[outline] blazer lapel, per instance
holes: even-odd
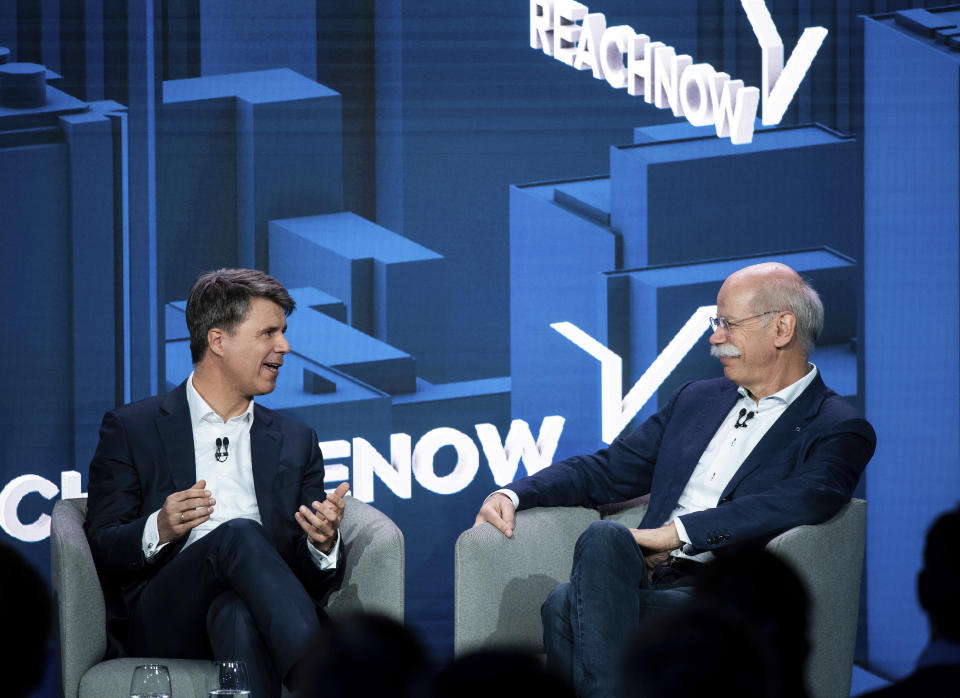
[[[766,433],[737,471],[721,495],[721,500],[728,496],[740,483],[748,475],[767,461],[771,454],[794,439],[818,413],[827,393],[827,389],[818,372],[816,377],[803,393],[790,405]]]
[[[190,488],[196,481],[196,472],[195,453],[189,407],[186,398],[186,386],[185,382],[168,394],[161,404],[160,413],[155,422],[168,469],[174,484],[175,491],[182,491]]]
[[[272,530],[273,503],[272,490],[278,466],[282,436],[274,426],[272,417],[255,404],[254,409],[254,420],[250,430],[251,452],[254,483],[258,506],[263,525],[266,530]]]
[[[721,388],[715,396],[703,399],[696,412],[689,420],[689,437],[681,448],[679,456],[669,470],[670,477],[656,494],[651,496],[651,503],[657,503],[648,510],[641,523],[641,527],[659,526],[674,510],[684,489],[708,444],[739,397],[735,384],[729,383]]]

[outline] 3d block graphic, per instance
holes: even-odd
[[[166,302],[179,299],[200,270],[233,265],[268,268],[268,223],[270,219],[338,211],[342,208],[342,151],[339,94],[291,70],[277,69],[168,81],[163,84],[163,104],[159,112],[157,142],[157,198],[165,203],[156,211],[161,291]],[[186,256],[192,264],[176,264]]]
[[[612,193],[611,226],[623,235],[623,264],[628,267],[730,256],[743,256],[780,249],[802,248],[826,244],[856,259],[860,258],[862,181],[856,141],[817,126],[770,129],[757,132],[751,144],[735,145],[714,136],[612,147],[610,163]],[[845,177],[826,177],[826,173],[847,172]]]
[[[200,65],[203,75],[214,75],[248,70],[252,64],[266,60],[271,64],[267,67],[281,66],[291,69],[311,79],[317,79],[317,25],[322,4],[312,0],[285,0],[282,4],[266,3],[255,0],[206,0],[199,4],[197,16],[191,19],[198,25],[195,31],[203,37],[199,43]],[[260,51],[255,47],[266,45],[270,51]]]
[[[5,63],[0,66],[0,103],[11,108],[30,109],[42,107],[46,102],[46,69],[41,65],[30,63]]]
[[[866,200],[864,219],[866,414],[879,434],[877,450],[867,472],[868,526],[867,578],[868,648],[870,665],[887,676],[911,672],[913,661],[927,640],[927,623],[916,601],[915,580],[926,530],[939,513],[956,505],[960,491],[957,425],[960,421],[960,396],[956,387],[960,360],[960,330],[955,319],[960,310],[957,276],[960,265],[960,214],[956,203],[960,184],[960,52],[936,37],[960,29],[960,5],[937,10],[901,12],[865,18],[865,99],[864,168]],[[899,561],[890,568],[892,555]]]
[[[270,221],[271,272],[291,285],[311,285],[347,301],[350,326],[416,356],[418,364],[417,374],[430,380],[438,374],[437,368],[452,348],[443,328],[440,315],[444,259],[428,249],[352,213],[343,213]]]
[[[8,428],[0,442],[0,459],[20,471],[3,480],[0,487],[25,471],[47,479],[60,493],[63,471],[84,470],[95,445],[100,417],[124,396],[123,315],[118,299],[117,262],[122,256],[118,210],[120,140],[112,125],[123,107],[110,103],[87,104],[43,82],[43,104],[25,109],[5,91],[0,100],[0,233],[3,243],[4,270],[0,282],[0,298],[4,305],[4,326],[17,340],[5,343],[0,356],[11,369],[5,383],[9,399],[0,402],[0,418]],[[12,510],[4,508],[4,534],[25,540],[42,540],[50,502],[38,492],[31,492]],[[41,571],[49,568],[49,553],[43,546],[28,546],[23,552]],[[53,79],[59,77],[40,66],[29,69],[28,74]],[[6,62],[2,67],[14,70],[22,64]],[[91,267],[103,273],[90,274]]]
[[[19,97],[13,89],[11,95],[6,92],[0,94],[0,127],[7,131],[17,127],[44,125],[53,125],[60,115],[87,111],[86,103],[71,96],[46,83],[41,103],[34,106],[23,107],[19,106]],[[16,77],[24,64],[7,62],[1,66],[7,75]],[[26,65],[31,66],[28,75],[33,78],[44,74],[49,80],[52,75],[42,66]],[[29,134],[21,134],[21,138]]]
[[[123,377],[117,374],[123,364],[120,346],[115,343],[118,325],[112,316],[117,309],[113,261],[120,246],[115,237],[120,222],[115,219],[115,188],[117,183],[114,156],[119,137],[112,128],[111,119],[119,118],[120,104],[82,102],[46,84],[42,106],[21,109],[0,99],[0,206],[6,258],[4,297],[9,304],[8,321],[23,327],[22,339],[36,348],[31,354],[36,375],[13,375],[11,389],[33,406],[20,402],[16,409],[47,416],[25,431],[38,430],[36,436],[59,462],[83,463],[92,451],[100,416],[123,394]],[[22,284],[36,285],[33,269],[44,268],[42,288],[34,288],[35,302],[59,321],[18,323],[14,316],[35,312],[35,306],[22,303]],[[21,447],[7,442],[7,457],[21,461],[38,456],[26,432]],[[42,390],[31,389],[40,374],[51,386]],[[108,271],[96,278],[87,272],[93,263]],[[59,77],[38,65],[29,74]],[[71,400],[53,399],[59,388],[74,396]],[[67,421],[53,430],[46,420]],[[2,67],[14,69],[23,64],[7,63]],[[99,308],[92,317],[90,307]]]
[[[537,424],[543,416],[558,414],[569,419],[559,456],[596,449],[599,439],[600,393],[592,389],[594,382],[583,383],[583,353],[550,328],[550,323],[569,321],[599,339],[606,313],[602,273],[619,267],[619,237],[602,222],[610,214],[603,212],[605,193],[609,188],[608,178],[511,187],[511,289],[511,416]],[[584,202],[571,206],[568,202]]]

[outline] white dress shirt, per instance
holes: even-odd
[[[191,530],[183,548],[195,542],[224,522],[236,518],[247,518],[262,524],[254,486],[250,438],[250,430],[254,417],[254,401],[251,399],[245,412],[224,422],[194,388],[192,372],[186,386],[186,391],[192,426],[197,480],[205,480],[207,488],[216,502],[212,516],[206,521]],[[160,545],[157,521],[159,510],[150,515],[144,529],[142,541],[144,555],[149,561],[166,543]],[[334,547],[328,555],[311,545],[307,546],[312,558],[321,570],[336,567],[340,542],[338,534]],[[229,440],[226,449],[227,457],[221,462],[216,459],[217,439]]]
[[[756,445],[787,408],[814,380],[818,372],[816,366],[810,364],[810,369],[802,378],[774,394],[755,401],[743,387],[737,389],[741,396],[730,411],[702,454],[679,499],[676,507],[664,525],[673,521],[680,539],[684,544],[692,544],[681,519],[683,515],[716,507],[723,491]],[[706,552],[693,556],[686,555],[678,550],[672,554],[705,562],[713,557],[712,553]],[[506,487],[495,492],[504,494],[510,498],[515,508],[519,507],[519,499],[515,492]],[[747,426],[735,427],[738,420],[742,423],[741,410],[745,410],[743,417],[752,412],[753,416],[745,422]]]
[[[755,401],[743,387],[738,388],[740,396],[705,449],[682,492],[675,509],[664,524],[674,522],[681,542],[691,544],[681,518],[683,515],[716,507],[724,490],[757,444],[790,405],[809,385],[817,375],[817,368],[811,364],[811,368],[801,379],[771,395]],[[712,558],[712,553],[706,552],[691,557],[704,562]],[[746,421],[746,426],[737,427],[738,420],[741,425],[751,412],[754,416]],[[677,555],[689,557],[678,551]],[[741,418],[741,410],[746,410]]]

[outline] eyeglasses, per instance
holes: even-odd
[[[722,330],[725,334],[729,334],[732,329],[749,320],[761,317],[769,314],[783,312],[780,310],[771,310],[732,321],[723,316],[709,318],[710,325],[713,331]]]

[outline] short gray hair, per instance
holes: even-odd
[[[252,269],[221,269],[201,274],[189,290],[186,311],[186,319],[190,337],[190,349],[193,364],[197,364],[204,358],[208,345],[207,336],[209,331],[215,327],[230,332],[244,320],[250,308],[252,298],[264,298],[279,305],[287,317],[295,309],[295,303],[285,288],[273,277],[261,271]]]
[[[797,275],[795,278],[776,278],[765,283],[762,288],[756,291],[751,302],[753,312],[758,313],[776,310],[783,311],[790,311],[796,318],[795,334],[807,358],[811,354],[822,331],[824,322],[824,312],[823,305],[818,294],[807,281]],[[772,322],[772,318],[767,318],[766,323]]]

